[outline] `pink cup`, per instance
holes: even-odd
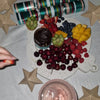
[[[52,80],[51,80],[44,84],[41,88],[39,92],[39,95],[38,100],[77,100],[77,95],[75,89],[67,82],[63,80],[59,79],[54,79]]]

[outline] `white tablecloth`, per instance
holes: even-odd
[[[43,84],[36,85],[35,86],[33,92],[30,92],[30,91],[27,85],[19,85],[19,83],[24,77],[23,70],[22,70],[23,68],[29,71],[30,71],[34,70],[31,68],[29,63],[28,60],[26,52],[27,40],[27,29],[25,25],[20,25],[22,26],[18,26],[10,27],[8,34],[5,34],[3,30],[1,28],[0,31],[0,46],[2,46],[9,50],[11,53],[19,59],[19,61],[17,61],[16,66],[8,67],[2,70],[0,70],[0,100],[38,100],[38,93],[40,89],[45,82],[49,81],[48,80],[38,75],[38,78],[42,80],[43,82]],[[82,86],[87,87],[85,88],[91,89],[98,85],[100,86],[100,71],[99,69],[98,71],[94,73],[92,72],[84,73],[78,70],[74,75],[67,79],[65,80],[68,82],[75,88],[79,99],[83,95]],[[100,60],[100,23],[96,22],[92,27],[91,25],[92,33],[92,42],[90,52],[91,53],[95,56],[96,60],[96,63],[98,66],[100,70],[100,66],[99,64]],[[86,24],[89,26],[90,26],[89,19],[81,16],[81,15],[83,12],[80,13],[67,15],[69,16],[68,17],[74,18],[81,22],[82,24]],[[86,4],[86,11],[87,9],[87,0],[85,0]],[[99,88],[98,94],[100,95],[100,90]],[[14,16],[13,19],[15,18]]]

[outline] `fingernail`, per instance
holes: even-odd
[[[12,58],[13,60],[18,59],[16,57],[12,56]]]

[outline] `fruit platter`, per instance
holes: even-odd
[[[65,17],[67,16],[61,17],[55,17],[51,18],[47,15],[43,17],[45,18],[37,22],[37,28],[36,26],[34,30],[28,30],[27,35],[28,39],[27,48],[27,53],[30,64],[32,67],[33,68],[38,68],[38,69],[37,73],[42,76],[48,79],[65,79],[69,77],[74,74],[77,70],[81,70],[81,71],[86,73],[86,72],[90,71],[94,72],[98,70],[98,69],[97,65],[95,65],[95,59],[89,52],[91,44],[91,30],[87,25],[83,25],[78,21],[75,19]],[[43,34],[45,35],[42,35]]]

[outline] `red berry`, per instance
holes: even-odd
[[[41,59],[37,60],[37,65],[40,66],[42,65],[42,61],[40,60]]]
[[[52,68],[50,63],[49,65],[48,63],[47,68],[47,69],[51,69]]]
[[[87,45],[87,42],[86,41],[82,41],[81,45],[82,43],[82,47],[83,46]]]
[[[82,48],[80,51],[81,54],[84,52]]]
[[[73,68],[77,68],[79,66],[75,63],[73,63],[72,66]]]
[[[54,70],[56,67],[56,63],[54,61],[52,64],[51,62],[51,66]]]
[[[67,67],[63,64],[60,66],[61,70],[65,70],[66,68]]]
[[[70,55],[73,53],[71,52],[73,51],[69,50],[66,52]]]
[[[69,55],[68,58],[69,60],[73,60],[73,56]]]
[[[79,61],[81,63],[85,62],[84,61],[84,58],[80,58]]]
[[[64,39],[64,43],[68,45],[71,43],[71,38],[69,38],[65,40]]]
[[[74,39],[72,39],[72,43],[77,44],[78,44],[78,40]]]
[[[75,57],[79,59],[80,57],[81,59],[81,55],[79,54],[75,55]]]
[[[76,46],[74,45],[76,44],[71,44],[70,47],[71,50],[74,50]]]
[[[39,21],[41,22],[39,23],[44,24],[45,23],[45,19],[43,19]]]
[[[78,62],[78,58],[74,57],[76,58],[73,58],[74,63],[75,62]]]
[[[87,52],[87,48],[83,48],[83,52]]]
[[[48,59],[48,62],[51,63],[53,62],[53,59]]]
[[[60,68],[59,64],[56,64],[55,67],[56,70],[59,70]]]
[[[39,52],[35,51],[34,54],[35,57],[39,57]]]
[[[69,64],[69,59],[66,59],[65,62],[65,64]]]
[[[87,53],[85,53],[84,56],[85,57],[87,58],[88,56],[89,58],[89,54]]]
[[[82,46],[80,45],[78,45],[77,48],[78,50],[82,50]]]
[[[72,71],[73,67],[72,69],[72,66],[68,66],[67,69],[68,71]]]
[[[47,57],[47,55],[43,54],[41,55],[42,59],[46,59]]]
[[[76,49],[72,52],[76,55],[80,54],[80,50],[78,49]]]
[[[42,54],[43,52],[43,50],[39,50],[39,54]]]
[[[47,29],[49,26],[49,25],[44,23],[44,25]]]

